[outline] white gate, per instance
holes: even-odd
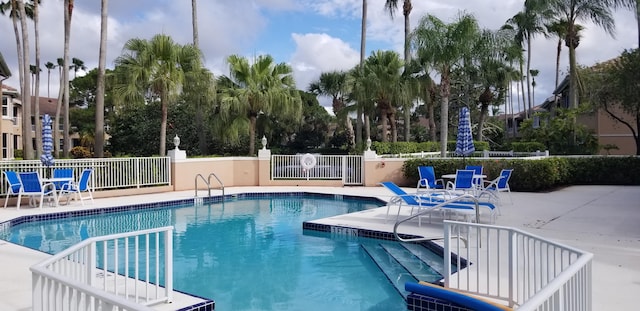
[[[309,154],[298,154],[296,155],[273,155],[271,158],[271,178],[274,180],[294,180],[298,179],[309,180],[342,180],[344,185],[363,185],[363,156],[357,155],[331,155]]]

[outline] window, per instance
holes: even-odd
[[[9,153],[8,142],[9,134],[7,133],[2,133],[2,159],[9,159]]]
[[[7,96],[3,96],[2,99],[2,116],[10,116],[8,115],[9,107],[9,97]]]
[[[19,115],[19,111],[17,106],[14,106],[13,109],[13,115],[11,115],[15,118],[17,118]]]

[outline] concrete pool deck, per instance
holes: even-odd
[[[497,217],[496,224],[518,228],[537,235],[593,253],[593,310],[631,310],[637,308],[636,296],[640,291],[640,186],[573,186],[546,193],[512,193],[514,204],[509,204],[507,197],[501,208],[501,215]],[[48,255],[0,240],[0,310],[16,311],[31,310],[31,275],[29,267],[45,259]],[[224,189],[226,194],[249,192],[305,192],[339,194],[376,197],[386,201],[391,197],[391,192],[381,187],[232,187]],[[384,222],[385,207],[363,212],[326,218],[320,221],[330,224],[357,227],[383,231],[392,231],[393,221]],[[98,208],[192,198],[194,191],[183,191],[155,194],[97,199],[85,209]],[[69,205],[56,208],[45,207],[41,210],[27,207],[18,210],[14,207],[0,210],[0,222],[27,215],[77,210],[83,208],[78,201]],[[152,307],[157,310],[175,310],[196,303],[198,299],[178,294],[173,304],[159,304]],[[426,236],[442,233],[440,226],[408,226],[406,233],[414,233]],[[405,189],[409,192],[415,189]]]

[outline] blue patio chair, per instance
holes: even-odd
[[[394,196],[388,201],[387,206],[387,210],[385,218],[385,222],[387,221],[389,214],[390,209],[392,205],[397,205],[398,211],[396,217],[396,222],[399,218],[400,212],[404,204],[406,206],[411,208],[410,215],[413,215],[414,208],[417,208],[419,213],[422,208],[431,209],[436,205],[426,199],[422,199],[416,194],[409,194],[394,183],[392,182],[383,182],[379,183],[386,188],[394,193]],[[420,224],[420,218],[419,221]]]
[[[55,168],[53,171],[53,178],[67,178],[70,180],[68,181],[53,181],[53,183],[58,191],[60,191],[63,187],[66,184],[70,181],[73,180],[73,169],[71,168]]]
[[[485,193],[492,194],[497,200],[499,203],[501,200],[497,193],[503,192],[507,192],[509,196],[510,202],[513,205],[509,183],[508,183],[512,174],[513,169],[502,169],[499,177],[491,181],[487,181],[484,190],[481,194]]]
[[[35,206],[36,201],[39,201],[39,208],[41,208],[46,195],[49,200],[53,199],[57,206],[57,199],[55,187],[54,183],[43,183],[38,173],[36,172],[20,172],[19,176],[22,186],[18,196],[18,201],[17,208],[19,210],[22,196],[27,196],[30,198],[29,202],[30,206]]]
[[[418,166],[418,170],[420,178],[417,185],[417,189],[425,188],[428,190],[441,189],[445,189],[444,179],[437,179],[435,173],[433,166]]]
[[[93,205],[93,197],[92,193],[93,191],[90,185],[91,179],[91,175],[94,169],[84,169],[80,175],[80,179],[76,182],[71,182],[64,185],[60,191],[60,196],[67,196],[67,205],[72,198],[71,197],[79,198],[84,207],[84,200],[90,199]]]
[[[8,207],[7,206],[8,200],[10,195],[19,195],[19,193],[22,187],[22,185],[19,178],[17,173],[14,171],[3,171],[3,173],[8,184],[7,192],[5,200],[4,208]]]
[[[465,170],[473,170],[475,175],[483,175],[483,166],[467,165],[466,164]],[[481,178],[474,178],[474,184],[481,190],[484,184],[484,180]]]
[[[475,194],[476,186],[474,183],[474,178],[475,170],[456,170],[456,177],[454,181],[448,181],[446,189],[454,194],[466,193]]]

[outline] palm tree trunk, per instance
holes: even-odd
[[[410,0],[405,0],[403,5],[404,23],[404,53],[405,69],[409,64],[411,59],[410,46],[410,30],[411,32],[410,23],[410,13],[412,9],[412,5]],[[404,112],[404,131],[405,141],[410,142],[411,108],[412,105],[408,105]]]
[[[34,159],[34,152],[33,148],[31,120],[32,116],[31,109],[30,82],[30,78],[29,74],[30,70],[29,51],[28,26],[27,28],[26,18],[20,18],[22,43],[23,60],[22,69],[24,73],[24,79],[21,87],[23,108],[23,122],[22,126],[23,132],[23,147],[24,159],[31,160],[29,159]],[[25,6],[24,2],[21,0],[17,1],[20,16],[26,17]]]
[[[442,71],[441,84],[440,86],[441,90],[441,96],[442,100],[441,109],[441,116],[440,114],[441,122],[440,126],[441,128],[440,133],[440,137],[441,157],[446,157],[447,153],[448,131],[448,117],[449,119],[448,111],[449,107],[450,85],[448,69]]]
[[[362,0],[362,10],[361,27],[360,66],[360,70],[363,70],[364,63],[366,50],[366,31],[367,9],[367,0]],[[363,107],[364,103],[358,103],[357,113],[356,128],[356,135],[355,139],[357,147],[362,145],[363,119],[368,117],[363,113]],[[366,128],[366,133],[367,137],[370,137],[370,131],[368,125]],[[365,123],[368,124],[368,120],[364,120]]]
[[[525,113],[525,119],[528,119],[529,117],[527,107],[527,103],[525,99],[524,82],[524,78],[522,75],[524,74],[523,67],[523,62],[520,62],[520,69],[521,77],[520,79],[521,95],[523,103],[522,107]]]
[[[161,99],[161,117],[160,134],[159,139],[160,137],[159,156],[166,156],[166,133],[168,113],[168,95],[167,93],[168,91],[165,87],[160,95]]]
[[[39,1],[33,1],[33,19],[34,25],[35,47],[35,64],[36,68],[35,75],[35,89],[34,91],[35,97],[34,101],[35,103],[34,107],[35,125],[36,157],[40,158],[43,149],[42,134],[42,123],[39,121],[40,119],[39,91],[40,87],[40,50],[39,27]]]
[[[252,114],[249,118],[250,123],[249,140],[249,156],[253,156],[255,152],[255,146],[256,140],[255,142],[257,117],[253,115]]]
[[[528,111],[527,113],[528,117],[531,117],[533,109],[532,105],[533,105],[532,101],[531,86],[530,74],[531,56],[532,52],[531,51],[531,40],[530,36],[528,36],[527,41],[527,69],[526,73],[527,87]]]
[[[353,125],[350,118],[348,114],[345,117],[345,125],[347,130],[348,136],[349,134],[348,140],[350,148],[356,147],[355,146],[355,138]]]
[[[369,116],[367,113],[363,113],[364,127],[366,137],[370,138],[371,137],[371,133],[370,120]]]
[[[560,70],[559,72],[560,61],[562,46],[562,39],[559,37],[557,46],[556,63],[555,84],[554,91],[558,88],[559,82],[559,76]],[[555,93],[554,96],[554,100],[553,105],[551,111],[551,117],[555,116],[555,113],[558,107],[558,97]]]
[[[389,141],[387,133],[388,131],[388,112],[386,108],[381,108],[380,111],[380,123],[381,141],[383,142],[387,142]]]
[[[193,38],[193,42],[194,46],[199,47],[198,29],[197,18],[197,0],[191,0],[192,8],[192,20]]]
[[[64,63],[58,66],[59,72],[59,90],[57,99],[57,103],[55,116],[53,124],[54,150],[55,157],[60,157],[60,117],[63,100],[64,93],[64,89],[63,85],[64,85],[63,75],[62,71],[64,66]]]
[[[397,142],[398,133],[397,128],[396,115],[395,111],[397,111],[393,108],[390,108],[388,116],[390,125],[392,142]]]
[[[71,22],[74,0],[64,0],[64,42],[63,57],[64,61],[63,76],[63,83],[62,87],[64,88],[63,99],[64,111],[63,134],[63,157],[68,158],[71,147],[71,143],[69,134],[70,130],[69,117],[69,70],[68,72],[69,64],[69,47]]]
[[[108,0],[101,0],[101,28],[99,52],[99,60],[97,78],[96,103],[95,122],[94,147],[94,157],[99,158],[104,157],[104,139],[105,135],[104,130],[104,107],[105,85],[106,58],[107,48],[106,44],[107,38],[108,16]]]

